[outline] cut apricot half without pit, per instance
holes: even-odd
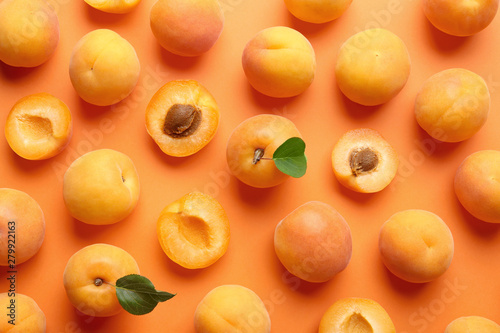
[[[346,187],[354,191],[364,193],[372,193],[380,191],[389,185],[396,175],[399,163],[398,155],[391,145],[375,130],[366,128],[361,128],[348,131],[339,139],[334,148],[332,154],[332,165],[334,173],[339,182]]]
[[[210,142],[217,130],[220,116],[219,110],[215,100],[208,90],[195,80],[175,80],[167,83],[156,92],[150,101],[146,109],[146,127],[149,134],[164,153],[171,156],[181,157],[191,155],[197,152]]]
[[[192,192],[165,207],[161,213],[157,223],[157,235],[162,249],[171,260],[183,267],[190,269],[204,268],[213,264],[227,251],[230,235],[229,220],[223,208],[218,201],[208,195],[198,192]]]

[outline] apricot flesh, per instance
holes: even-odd
[[[0,266],[18,265],[23,263],[34,256],[40,249],[44,240],[45,234],[45,220],[43,212],[38,203],[30,196],[26,193],[18,190],[7,188],[0,188]],[[15,253],[9,253],[9,248],[13,248],[8,244],[14,244]]]
[[[207,89],[196,80],[175,80],[167,83],[158,90],[151,99],[146,109],[146,129],[155,142],[164,153],[171,156],[180,157],[188,156],[197,152],[207,145],[215,135],[219,126],[220,112],[216,101]]]
[[[484,317],[478,316],[463,316],[465,317],[460,317],[452,321],[445,329],[444,333],[467,333],[471,332],[492,333],[500,333],[500,325],[493,321]]]
[[[396,96],[404,87],[408,79],[411,67],[409,54],[405,44],[398,36],[386,29],[378,28],[361,31],[344,42],[339,50],[335,67],[335,74],[338,86],[344,95],[353,102],[366,106],[380,105],[387,102]]]
[[[453,68],[438,72],[425,81],[416,98],[414,107],[417,122],[427,133],[436,139],[446,142],[458,142],[468,139],[480,130],[487,120],[490,107],[490,96],[488,88],[483,78],[468,70],[460,68]]]
[[[332,167],[337,180],[344,186],[357,192],[366,193],[374,193],[382,190],[389,185],[396,175],[399,163],[399,159],[397,154],[393,147],[375,130],[366,128],[361,128],[348,131],[340,138],[334,147],[332,153]]]
[[[190,269],[204,268],[210,266],[223,256],[227,250],[230,238],[230,228],[228,218],[222,206],[215,199],[208,195],[200,192],[193,192],[168,205],[163,209],[157,222],[157,236],[163,250],[170,259],[183,267]]]
[[[379,236],[379,249],[383,263],[393,274],[402,279],[414,283],[425,283],[436,279],[444,273],[450,265],[454,254],[454,242],[450,229],[438,215],[424,210],[412,209],[395,213],[382,226]]]
[[[370,299],[350,297],[340,299],[333,304],[324,314],[320,322],[319,333],[396,333],[395,327],[389,315],[383,307],[375,301]]]
[[[16,292],[13,298],[6,291],[5,293],[0,293],[0,306],[5,312],[5,317],[0,322],[0,332],[17,333],[46,333],[46,319],[45,315],[33,298],[26,295]],[[13,304],[15,304],[15,326],[7,322],[12,319],[6,314],[10,313],[8,307]]]
[[[226,155],[229,168],[232,174],[244,183],[250,186],[258,188],[267,188],[279,185],[291,177],[281,172],[271,160],[276,149],[288,139],[292,137],[302,137],[294,123],[288,119],[282,116],[267,114],[262,114],[247,119],[238,125],[233,131],[227,143]]]
[[[457,170],[454,179],[454,187],[455,193],[459,201],[466,210],[472,215],[480,220],[491,223],[500,223],[500,186],[498,181],[500,178],[500,151],[494,150],[482,150],[474,153],[465,158]]]
[[[263,302],[255,292],[245,287],[238,285],[221,285],[211,290],[200,302],[195,310],[194,319],[194,327],[196,333],[238,333],[242,332],[249,333],[269,333],[271,330],[271,323],[269,315]]]
[[[70,111],[66,104],[57,98],[47,93],[39,93],[24,97],[17,101],[8,114],[5,129],[5,136],[9,145],[16,154],[26,159],[33,160],[38,160],[47,159],[56,155],[62,151],[68,144],[72,135],[72,119]]]
[[[326,282],[346,268],[350,261],[352,254],[352,240],[350,228],[344,218],[331,206],[322,202],[312,201],[299,206],[276,225],[274,236],[274,246],[276,254],[280,261],[290,273],[306,281],[315,283]]]

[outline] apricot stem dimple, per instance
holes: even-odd
[[[254,155],[252,163],[253,164],[255,165],[256,164],[263,158],[265,152],[264,149],[260,148],[258,148],[254,151]]]
[[[169,109],[165,118],[164,125],[163,129],[164,133],[174,138],[186,137],[192,134],[196,131],[199,126],[201,122],[201,111],[197,107],[190,104],[173,104]]]
[[[101,278],[96,278],[94,281],[94,285],[97,286],[101,286],[104,282]]]
[[[360,149],[356,149],[351,152],[349,160],[349,164],[352,172],[354,176],[358,176],[358,175],[372,171],[378,166],[379,160],[378,155],[374,151],[369,148],[362,148]]]

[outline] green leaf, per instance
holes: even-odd
[[[169,300],[176,295],[162,291],[157,291],[151,281],[145,277],[135,274],[127,275],[117,280],[115,288],[116,288],[116,292],[119,302],[124,309],[128,312],[135,315],[143,315],[152,311],[159,302],[163,302]]]
[[[300,178],[306,173],[307,167],[307,159],[305,155],[305,142],[301,138],[297,137],[292,137],[284,142],[282,145],[277,148],[273,155],[273,159],[275,163],[277,168],[282,172],[296,178]]]

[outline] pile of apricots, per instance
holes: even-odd
[[[325,283],[347,267],[351,259],[353,244],[349,223],[330,204],[312,200],[291,211],[275,226],[274,252],[286,270],[300,279],[313,283]],[[84,223],[102,226],[117,223],[132,213],[139,199],[140,181],[132,158],[116,150],[100,149],[85,154],[73,161],[64,174],[62,198],[69,214]],[[411,60],[404,41],[393,32],[382,28],[363,30],[347,39],[338,50],[334,75],[340,91],[352,102],[365,106],[379,105],[388,102],[402,90],[410,76]],[[165,154],[179,158],[195,154],[206,146],[216,134],[221,116],[217,102],[208,89],[195,80],[174,80],[164,84],[152,97],[145,111],[145,127],[151,138]],[[411,209],[395,213],[381,226],[378,243],[381,261],[393,275],[411,283],[427,283],[441,276],[450,266],[454,252],[454,238],[446,222],[430,211]],[[488,120],[490,97],[484,78],[464,68],[453,68],[437,73],[426,80],[415,98],[414,113],[419,126],[432,137],[443,142],[461,142],[474,136]],[[166,206],[159,215],[156,226],[159,244],[170,260],[187,269],[203,269],[213,264],[226,253],[230,239],[230,222],[223,207],[215,198],[200,192],[191,192]],[[243,72],[249,83],[258,93],[274,98],[290,98],[301,94],[312,85],[317,68],[315,50],[305,36],[291,27],[277,26],[261,30],[246,44],[241,59]],[[104,106],[116,104],[129,96],[138,82],[141,66],[133,45],[110,29],[97,29],[83,36],[74,46],[68,70],[73,89],[87,103]],[[139,266],[133,257],[123,249],[106,244],[92,244],[75,253],[67,263],[63,278],[68,300],[82,312],[92,316],[105,317],[118,314],[122,310],[112,284],[126,274],[139,274]],[[230,135],[226,148],[227,165],[233,176],[250,187],[263,188],[278,186],[291,178],[271,162],[274,152],[290,138],[303,138],[292,121],[282,116],[264,114],[245,119]],[[63,101],[47,93],[36,93],[22,98],[12,105],[5,124],[5,140],[18,157],[28,160],[48,160],[62,152],[71,140],[73,129],[72,113]],[[0,60],[11,67],[36,67],[47,61],[57,47],[59,36],[58,16],[47,0],[1,0],[0,5]],[[182,57],[195,57],[208,52],[217,41],[224,27],[224,14],[218,0],[157,0],[150,10],[150,28],[158,43],[169,52]],[[363,193],[376,193],[387,187],[397,174],[399,164],[398,153],[381,133],[369,128],[357,128],[344,133],[335,145],[331,155],[332,171],[339,183],[350,190]],[[205,295],[194,312],[195,332],[222,333],[242,332],[263,333],[271,332],[271,320],[264,304],[255,292],[241,285],[221,285]],[[456,196],[465,209],[476,218],[489,223],[500,223],[500,151],[482,150],[469,155],[455,172],[454,189]],[[9,223],[16,222],[16,264],[21,264],[35,255],[42,245],[45,233],[44,215],[38,203],[25,192],[2,187],[0,196],[0,265],[9,267],[8,237]],[[453,36],[468,36],[479,33],[491,23],[498,9],[499,0],[458,1],[454,0],[422,0],[425,15],[434,27]],[[319,332],[391,333],[397,331],[389,314],[374,299],[344,298],[335,302],[324,314],[319,324]],[[352,0],[284,0],[284,4],[297,19],[319,25],[337,19],[349,8]],[[19,315],[14,332],[37,333],[46,331],[46,318],[34,300],[25,295],[16,294]],[[500,325],[485,317],[459,317],[449,324],[444,333],[500,333]],[[134,10],[141,0],[85,0],[90,6],[107,13],[124,14]],[[35,12],[44,13],[45,21],[27,36],[23,32],[26,17]],[[6,292],[0,295],[0,308],[6,309],[11,301]],[[0,333],[11,328],[2,316]],[[318,243],[327,255],[317,256]]]

